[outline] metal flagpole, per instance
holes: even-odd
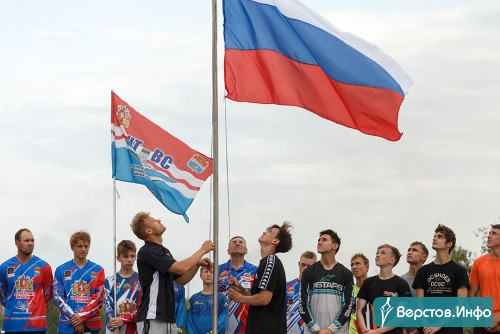
[[[116,184],[116,180],[114,176],[113,179],[113,264],[114,262],[113,269],[114,280],[113,289],[114,293],[113,300],[114,313],[115,317],[117,316],[116,299],[117,295],[116,286],[117,275],[116,274],[116,199],[117,195]]]
[[[219,275],[218,258],[218,254],[219,218],[219,210],[218,201],[219,197],[218,152],[218,91],[217,68],[217,0],[212,0],[212,89],[213,93],[212,100],[212,129],[213,161],[213,240],[215,247],[213,254],[213,261],[214,265],[213,272],[213,281],[212,334],[218,334],[218,279]]]

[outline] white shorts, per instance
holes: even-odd
[[[137,333],[140,334],[177,334],[177,328],[175,323],[167,323],[163,321],[153,320],[148,320],[137,322]]]

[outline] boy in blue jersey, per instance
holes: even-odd
[[[142,291],[139,280],[138,273],[134,271],[133,267],[136,259],[136,246],[131,240],[122,240],[117,246],[117,260],[121,266],[119,271],[116,275],[116,289],[115,286],[115,276],[110,276],[106,278],[105,285],[106,296],[105,300],[106,316],[106,334],[121,332],[120,334],[137,334],[136,321],[137,311],[142,295]],[[115,296],[115,289],[116,291],[116,299]]]
[[[200,270],[200,277],[203,283],[203,290],[193,295],[189,300],[186,325],[187,334],[206,334],[212,332],[212,315],[213,293],[213,271],[203,266]],[[224,333],[227,327],[228,311],[228,302],[227,297],[223,294],[218,294],[218,333]]]
[[[74,258],[56,268],[54,276],[54,303],[60,312],[58,329],[58,333],[72,333],[81,334],[85,332],[97,333],[103,328],[100,313],[100,309],[104,300],[104,284],[105,278],[104,269],[99,265],[87,259],[88,254],[91,242],[90,234],[84,231],[80,231],[72,234],[70,241],[70,245],[74,254]]]
[[[219,292],[227,296],[229,289],[229,282],[230,277],[234,277],[247,291],[250,291],[254,278],[257,267],[244,259],[247,252],[246,240],[240,236],[235,236],[230,239],[227,252],[230,258],[227,262],[219,265],[219,276],[218,280]],[[226,334],[241,334],[245,333],[248,310],[248,304],[241,304],[229,299],[228,316],[228,325],[226,330]]]
[[[316,254],[311,251],[307,251],[302,253],[300,259],[298,263],[299,271],[299,277],[287,282],[286,288],[287,298],[287,334],[304,334],[306,325],[300,315],[299,310],[300,284],[301,277],[304,270],[315,263],[317,258]]]
[[[52,298],[52,270],[48,263],[36,256],[32,255],[34,248],[34,238],[32,233],[29,229],[23,228],[18,231],[15,235],[15,244],[18,250],[17,255],[11,258],[0,265],[0,302],[5,308],[3,327],[5,333],[17,332],[44,333],[48,328],[46,317],[46,307]]]

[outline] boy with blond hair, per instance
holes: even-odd
[[[56,268],[54,276],[54,303],[60,312],[58,333],[82,333],[86,332],[97,333],[103,328],[100,314],[100,309],[104,300],[104,282],[105,278],[104,269],[99,265],[87,259],[87,256],[90,249],[91,239],[89,232],[80,231],[72,234],[70,241],[70,245],[74,254],[74,258]]]
[[[377,328],[363,317],[363,307],[368,306],[366,312],[370,319],[374,319],[371,310],[371,306],[377,297],[411,297],[410,287],[406,281],[393,273],[393,267],[398,264],[401,254],[397,248],[388,244],[383,244],[377,248],[375,263],[380,269],[379,274],[368,278],[364,281],[357,296],[357,320],[360,330],[365,334],[379,334],[383,333],[398,334],[403,333],[403,328],[391,328],[387,327]]]

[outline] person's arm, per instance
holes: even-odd
[[[422,288],[418,288],[414,290],[416,290],[416,297],[424,297],[424,289]]]
[[[49,264],[46,264],[42,269],[42,274],[41,272],[43,279],[42,283],[43,289],[44,299],[47,306],[52,300],[53,298],[53,277],[52,270]]]
[[[193,267],[197,267],[203,255],[207,254],[214,249],[214,244],[211,240],[206,240],[198,250],[193,254],[189,257],[183,260],[174,262],[170,267],[169,271],[179,275],[184,275],[188,273]]]
[[[243,295],[249,296],[251,293],[241,285],[241,284],[234,276],[230,276],[228,279],[228,284],[230,288],[231,289],[236,291]]]
[[[347,273],[348,281],[344,287],[344,291],[342,292],[343,296],[342,301],[343,299],[343,306],[337,316],[332,323],[328,327],[333,333],[340,329],[344,324],[350,320],[350,316],[352,311],[352,307],[353,287],[354,283],[352,274],[349,272]]]
[[[367,331],[368,329],[362,310],[367,305],[367,301],[364,299],[358,297],[357,302],[356,320],[359,328],[363,333]],[[371,312],[368,309],[367,312]]]
[[[106,317],[106,324],[107,328],[111,331],[117,331],[117,327],[113,325],[113,323],[110,324],[110,320],[115,317],[114,306],[114,288],[113,290],[114,282],[114,278],[115,277],[111,276],[107,278],[106,278],[104,286],[105,294],[105,298],[104,302]]]
[[[475,285],[471,285],[469,290],[468,292],[468,296],[471,297],[477,297],[478,295],[479,290],[479,286]]]
[[[457,297],[467,297],[468,295],[468,290],[467,286],[464,286],[460,287],[457,291]]]
[[[308,290],[308,286],[310,278],[309,271],[309,267],[303,271],[300,287],[299,309],[299,313],[304,322],[309,329],[314,332],[320,329],[316,323],[311,312],[310,305]]]
[[[6,269],[4,266],[0,266],[0,304],[4,307],[6,306],[7,286],[7,281],[6,277],[7,277],[6,273]]]
[[[272,298],[273,292],[266,290],[260,290],[257,294],[251,295],[243,295],[235,290],[230,289],[228,293],[228,298],[238,303],[243,303],[248,304],[254,306],[263,306],[268,305]]]
[[[181,261],[176,261],[169,267],[168,271],[182,276],[176,279],[176,281],[179,285],[184,285],[188,283],[194,276],[197,272],[200,266],[213,266],[212,262],[207,258],[202,259],[202,256],[212,251],[215,247],[214,243],[210,240],[206,240],[202,245],[200,249],[196,251],[193,255]]]
[[[64,284],[64,279],[62,270],[56,270],[54,277],[53,286],[53,302],[63,316],[68,319],[75,313],[67,302],[66,304],[66,294]]]
[[[100,308],[104,302],[104,295],[105,297],[104,288],[104,284],[105,278],[104,269],[100,268],[95,279],[95,283],[90,282],[91,285],[95,285],[91,289],[91,299],[79,312],[74,314],[72,317],[75,320],[77,315],[82,323],[83,322],[93,317],[97,313],[99,312]],[[70,323],[76,322],[70,318]]]
[[[213,264],[212,261],[208,258],[203,258],[198,261],[198,263],[184,274],[177,278],[175,281],[177,284],[183,286],[191,281],[196,274],[198,273],[199,267],[206,267],[210,270],[214,269],[213,268]],[[174,264],[177,263],[176,261]],[[170,268],[169,271],[171,271]]]

